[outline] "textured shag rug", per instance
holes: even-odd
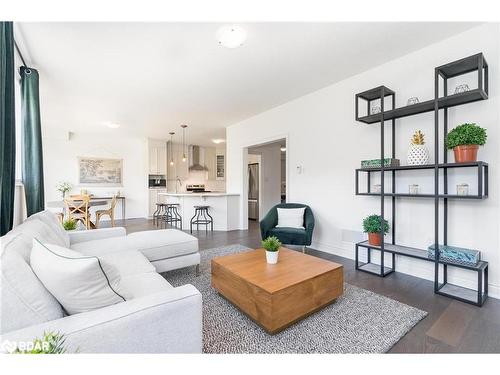
[[[426,316],[426,312],[364,289],[345,283],[343,296],[330,305],[274,335],[270,335],[213,289],[210,285],[210,261],[213,257],[250,250],[242,245],[232,245],[201,251],[201,276],[195,277],[193,269],[182,269],[162,274],[174,286],[192,284],[201,292],[203,300],[203,349],[205,353],[385,353],[420,321]]]

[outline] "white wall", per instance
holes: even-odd
[[[123,137],[115,135],[101,136],[81,135],[75,132],[68,141],[63,132],[53,130],[49,128],[44,128],[43,139],[44,161],[45,196],[46,202],[61,200],[61,195],[56,189],[56,185],[62,181],[70,182],[74,186],[73,193],[77,193],[83,188],[96,195],[109,195],[119,190],[122,196],[126,197],[126,218],[148,217],[148,166],[147,139]],[[78,156],[115,158],[123,160],[123,187],[92,187],[78,185]],[[116,217],[121,219],[121,208],[118,203]]]
[[[480,249],[484,259],[490,262],[490,295],[500,297],[500,219],[499,185],[500,181],[500,134],[499,127],[500,55],[499,50],[500,30],[498,24],[486,24],[395,60],[265,112],[227,128],[228,174],[227,192],[242,194],[245,200],[245,178],[242,167],[246,164],[245,147],[288,136],[288,201],[308,203],[314,211],[317,224],[314,235],[314,248],[352,258],[354,257],[354,242],[362,236],[360,232],[362,219],[368,214],[379,212],[380,200],[372,197],[355,196],[354,171],[360,164],[360,160],[379,157],[379,126],[355,122],[354,94],[383,84],[397,92],[396,106],[404,106],[408,97],[418,96],[421,101],[434,98],[434,67],[480,52],[484,53],[490,68],[490,95],[488,100],[450,109],[449,114],[450,128],[464,122],[475,122],[488,129],[488,143],[480,149],[479,158],[490,163],[489,198],[482,201],[449,201],[449,244]],[[426,248],[433,239],[433,201],[420,199],[397,199],[397,243]],[[397,120],[397,155],[404,163],[411,134],[418,128],[426,134],[433,161],[433,112]],[[428,262],[407,258],[398,258],[396,270],[433,280],[433,265]],[[450,273],[450,281],[475,288],[475,274],[455,270]],[[415,181],[427,190],[433,175],[417,172],[407,177],[398,188],[406,189],[409,182]],[[468,181],[471,175],[459,170],[455,181]],[[246,228],[246,205],[242,205],[240,228]]]
[[[262,219],[273,206],[280,203],[281,199],[281,158],[280,143],[271,143],[271,144],[249,149],[249,154],[260,155],[259,172],[260,176],[259,187],[259,217]]]

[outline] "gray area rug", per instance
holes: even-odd
[[[364,289],[345,283],[344,295],[332,304],[287,328],[278,334],[270,335],[210,287],[210,261],[212,257],[250,250],[240,244],[201,251],[201,276],[195,277],[193,269],[184,269],[168,272],[162,275],[174,286],[193,284],[203,295],[203,349],[205,353],[385,353],[422,319],[426,316],[426,312]]]

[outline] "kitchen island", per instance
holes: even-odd
[[[170,193],[158,193],[159,201],[163,203],[178,203],[180,206],[178,210],[182,218],[183,230],[190,230],[190,221],[194,214],[194,206],[205,205],[210,207],[209,212],[213,219],[214,230],[223,231],[238,230],[240,203],[239,194],[235,194],[219,192],[200,192]],[[205,226],[200,226],[200,230],[205,230]],[[196,230],[195,225],[192,230]]]

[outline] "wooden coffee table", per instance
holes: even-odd
[[[284,248],[280,248],[278,264],[267,264],[264,248],[215,258],[211,261],[211,286],[245,313],[268,332],[273,334],[329,304],[343,294],[343,266],[326,260]]]

